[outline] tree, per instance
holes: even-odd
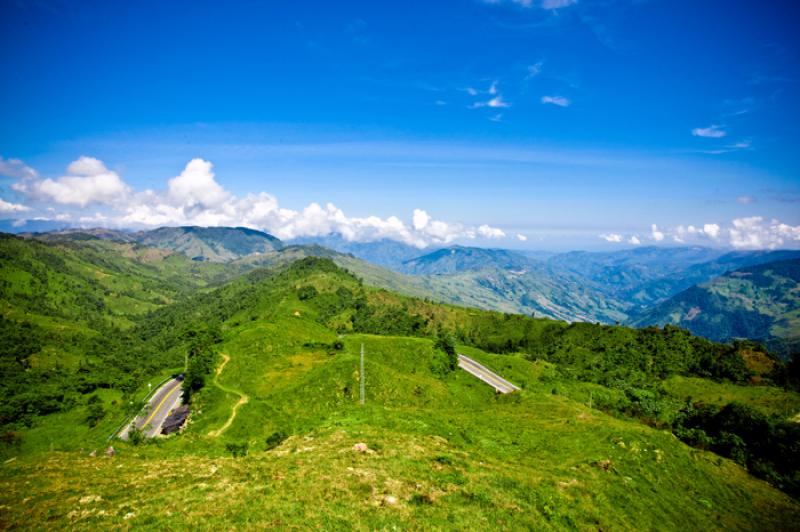
[[[448,368],[451,371],[455,370],[458,365],[458,355],[455,347],[455,343],[451,335],[440,331],[435,344],[435,348],[441,351],[446,355]]]

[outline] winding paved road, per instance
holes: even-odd
[[[458,358],[458,363],[459,367],[491,386],[499,393],[507,394],[519,390],[519,387],[504,379],[481,364],[474,360],[459,353]]]
[[[133,426],[143,430],[147,437],[154,437],[160,434],[163,423],[173,409],[180,405],[182,401],[181,385],[182,381],[175,379],[171,379],[163,385],[152,395],[147,404],[140,414],[128,425],[120,432],[119,437],[124,440],[127,440],[129,432]]]

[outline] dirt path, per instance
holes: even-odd
[[[213,384],[225,392],[234,394],[240,397],[236,404],[232,408],[231,414],[223,426],[216,430],[208,433],[208,436],[213,437],[217,437],[220,435],[231,426],[236,417],[238,409],[249,401],[249,397],[247,395],[240,392],[221,385],[218,381],[219,376],[230,359],[229,355],[223,353],[222,356],[224,360],[223,361],[216,370],[215,376],[213,380]]]

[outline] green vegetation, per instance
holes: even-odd
[[[63,358],[63,371],[37,374],[36,381],[17,380],[3,404],[3,412],[17,412],[6,401],[34,393],[40,406],[21,417],[3,419],[0,494],[4,524],[22,526],[92,529],[123,526],[228,528],[235,527],[416,528],[789,529],[800,516],[800,504],[786,493],[796,494],[797,435],[786,422],[799,396],[783,387],[793,382],[794,370],[750,344],[716,344],[674,327],[637,330],[611,325],[573,324],[433,303],[370,287],[326,259],[305,258],[269,269],[257,269],[211,289],[212,275],[185,292],[174,285],[173,301],[125,317],[130,323],[112,340],[106,329],[84,326],[83,336],[110,350],[105,356],[85,340],[74,347],[74,361]],[[183,433],[153,440],[115,441],[116,457],[88,457],[131,412],[147,379],[181,366],[188,357],[185,385],[193,410]],[[46,346],[61,345],[45,321],[27,320],[45,333],[23,334],[17,320],[5,314],[3,365],[32,366]],[[457,367],[457,353],[467,354],[521,387],[522,391],[502,396]],[[366,405],[359,405],[359,380],[366,381]],[[365,375],[358,374],[361,344],[366,352]],[[44,396],[50,377],[61,396]],[[24,380],[31,372],[10,369],[8,374]],[[85,367],[83,380],[72,380],[75,367]],[[102,379],[107,385],[78,387]],[[19,241],[19,245],[54,247]]]
[[[716,340],[726,340],[732,338],[746,338],[764,341],[774,351],[786,355],[800,349],[800,292],[796,289],[800,283],[800,259],[771,262],[740,269],[721,276],[708,283],[693,287],[650,309],[636,319],[636,324],[677,324],[695,334]]]

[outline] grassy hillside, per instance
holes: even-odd
[[[442,275],[473,271],[501,269],[508,270],[526,270],[532,260],[524,256],[508,250],[455,246],[437,250],[419,257],[403,262],[402,272],[415,275]]]
[[[87,237],[47,243],[0,234],[0,389],[3,399],[0,409],[0,423],[29,423],[39,414],[61,411],[85,400],[85,393],[113,387],[130,392],[147,372],[165,365],[165,354],[155,349],[143,350],[134,330],[155,310],[182,300],[224,275],[221,266],[194,262],[183,256],[130,243],[122,243]]]
[[[679,378],[718,383],[733,400],[751,405],[765,400],[745,384],[754,373],[737,346],[717,345],[674,328],[636,331],[622,327],[564,323],[433,303],[373,288],[325,259],[306,258],[254,270],[215,289],[201,291],[151,312],[131,329],[127,340],[138,355],[162,354],[161,365],[123,394],[118,385],[76,392],[67,410],[3,428],[0,500],[7,525],[87,529],[112,526],[181,527],[382,527],[462,528],[479,524],[489,528],[620,528],[789,529],[800,515],[798,502],[747,472],[774,472],[773,484],[792,490],[786,463],[768,462],[762,454],[785,442],[785,414],[775,404],[797,405],[796,395],[773,386],[766,421],[776,437],[753,448],[747,433],[730,461],[711,424],[699,425],[699,406],[668,386]],[[138,400],[147,381],[166,374],[188,353],[192,412],[185,432],[140,446],[116,441],[117,456],[88,458],[89,449],[101,449],[132,401]],[[453,369],[438,340],[451,335],[460,349],[523,388],[517,393],[503,397],[462,371]],[[365,345],[366,405],[359,405],[359,351]],[[99,401],[107,413],[92,425],[90,415]],[[772,366],[759,369],[765,382],[771,378]],[[679,434],[699,448],[689,447],[669,432]],[[725,412],[726,400],[707,412]],[[795,457],[797,452],[783,450],[779,456]]]
[[[778,261],[736,270],[705,284],[690,288],[648,311],[636,319],[636,325],[665,324],[675,324],[686,328],[696,334],[716,340],[726,340],[732,338],[748,338],[766,341],[771,347],[785,354],[800,348],[800,259],[784,261]]]

